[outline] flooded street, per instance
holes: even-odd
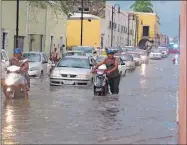
[[[144,65],[137,67],[135,71],[129,74],[121,80],[120,87],[120,94],[117,96],[97,97],[93,95],[93,91],[91,87],[50,87],[49,82],[47,78],[42,79],[31,79],[31,89],[28,101],[23,99],[19,100],[5,101],[2,102],[2,129],[3,143],[40,144],[52,144],[75,143],[83,144],[90,143],[95,143],[106,144],[110,143],[119,144],[117,143],[126,144],[130,143],[147,144],[166,144],[177,143],[177,136],[178,138],[176,119],[176,96],[178,88],[179,72],[179,65],[172,65],[172,55],[167,58],[160,60],[151,60],[149,65]]]

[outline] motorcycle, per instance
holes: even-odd
[[[108,87],[108,81],[105,70],[107,69],[101,69],[103,66],[100,66],[99,69],[96,70],[96,75],[94,81],[94,95],[101,96],[106,96],[108,93],[109,92]],[[106,68],[106,66],[104,67]]]
[[[7,76],[6,76],[4,81],[3,90],[4,94],[7,99],[12,99],[19,96],[23,94],[24,96],[26,92],[27,94],[25,87],[25,78],[20,72],[20,70],[21,66],[28,60],[23,60],[22,64],[19,66],[12,65],[12,66],[7,67]]]

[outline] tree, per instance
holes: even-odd
[[[57,12],[61,12],[68,16],[70,13],[74,13],[74,6],[80,5],[81,4],[81,0],[67,0],[51,1],[47,0],[45,1],[30,1],[30,4],[33,6],[44,8],[46,8],[48,5],[55,13]],[[90,9],[90,13],[94,14],[99,16],[101,14],[99,13],[104,13],[103,10],[104,12],[106,0],[84,0],[84,5],[90,5],[88,6],[92,9]]]
[[[136,0],[134,4],[133,5],[132,4],[130,8],[134,10],[132,11],[141,12],[153,13],[153,8],[152,10],[153,6],[150,0],[146,0],[142,1],[140,0]]]

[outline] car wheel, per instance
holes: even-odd
[[[43,69],[40,74],[40,77],[43,77],[44,75]]]
[[[124,75],[125,77],[126,75],[126,69]]]

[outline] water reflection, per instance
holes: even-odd
[[[142,76],[146,76],[146,64],[142,64],[141,67],[141,74]]]
[[[17,124],[16,119],[20,124],[20,119],[15,115],[20,113],[18,112],[22,112],[24,116],[25,112],[21,110],[27,110],[28,106],[29,105],[28,100],[6,100],[4,101],[3,112],[3,119],[2,132],[3,144],[15,144],[16,142],[14,138],[19,130],[17,128]]]

